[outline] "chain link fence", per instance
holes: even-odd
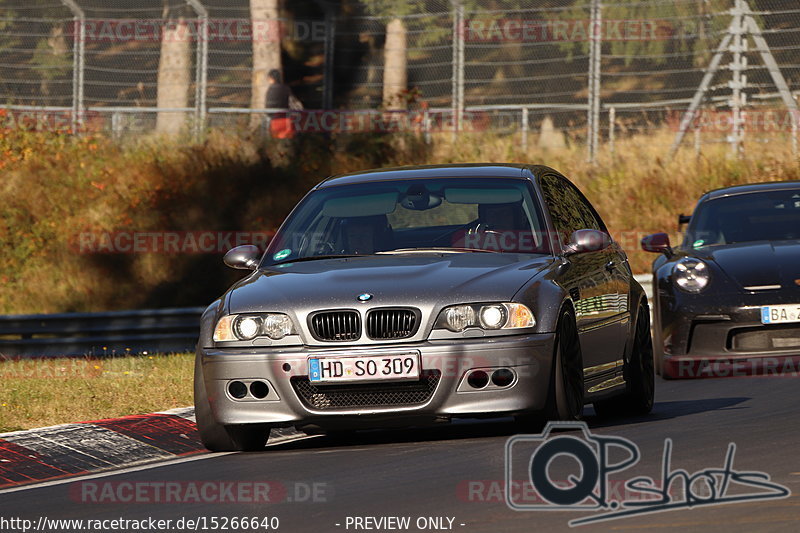
[[[203,127],[252,127],[252,114],[267,120],[274,110],[265,110],[260,95],[252,99],[254,46],[280,45],[284,77],[307,110],[291,114],[300,132],[397,131],[490,131],[517,136],[525,146],[535,141],[546,147],[585,143],[589,159],[626,136],[651,135],[667,149],[688,146],[698,150],[710,143],[726,143],[738,154],[746,142],[784,142],[796,149],[800,77],[800,8],[795,0],[676,0],[672,2],[572,0],[499,0],[490,4],[469,0],[432,0],[404,3],[383,13],[377,0],[281,2],[277,17],[262,20],[254,17],[249,0],[10,0],[0,3],[0,103],[6,110],[4,119],[13,126],[102,129],[118,135],[156,130],[202,132]]]

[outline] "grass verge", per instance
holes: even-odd
[[[146,413],[191,405],[194,353],[99,359],[32,359],[0,362],[0,433],[67,423]]]

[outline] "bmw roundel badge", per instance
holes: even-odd
[[[357,299],[358,301],[364,303],[372,299],[373,295],[368,293],[363,293],[359,295],[358,294]]]

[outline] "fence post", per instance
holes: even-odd
[[[431,120],[429,111],[426,107],[423,112],[423,122],[424,140],[426,144],[431,145]]]
[[[609,135],[608,139],[609,147],[609,152],[613,159],[615,148],[615,107],[609,107]]]
[[[118,110],[114,110],[111,115],[111,121],[112,139],[118,140],[121,136],[122,127],[121,122],[121,114]]]
[[[464,96],[464,15],[463,6],[459,0],[452,0],[453,16],[453,36],[452,81],[452,137],[454,142],[461,128],[461,122],[463,118],[464,106],[463,100]]]
[[[198,18],[198,25],[196,51],[195,98],[195,121],[194,130],[195,138],[198,140],[205,126],[207,114],[207,85],[208,63],[208,12],[200,0],[186,0],[195,12]]]
[[[600,86],[600,77],[602,42],[602,17],[600,0],[592,0],[590,28],[591,34],[589,68],[588,115],[587,119],[588,125],[587,137],[588,143],[588,161],[595,164],[597,147],[599,136]]]
[[[798,120],[800,120],[800,115],[796,109],[790,109],[789,111],[792,117],[791,128],[791,151],[793,156],[797,157],[798,153]]]
[[[732,12],[734,16],[730,28],[733,37],[729,50],[733,57],[729,67],[732,72],[732,78],[728,85],[732,91],[732,96],[729,102],[732,113],[732,131],[728,139],[730,146],[731,157],[740,157],[742,153],[742,143],[744,135],[743,123],[744,121],[742,108],[746,105],[746,95],[743,91],[747,84],[747,78],[743,72],[747,66],[747,57],[743,55],[747,47],[747,39],[742,37],[745,32],[744,17],[744,11],[741,0],[736,0],[734,8]]]
[[[699,126],[695,120],[694,127],[694,143],[695,157],[699,158],[701,151],[701,132]]]
[[[84,12],[77,4],[74,0],[62,0],[62,3],[73,13],[73,24],[79,26],[75,28],[73,39],[73,80],[72,127],[73,133],[82,125],[84,116],[84,75],[85,55],[84,51],[86,31],[85,16]]]
[[[529,115],[529,108],[523,106],[521,117],[521,143],[523,152],[526,152],[528,147]]]

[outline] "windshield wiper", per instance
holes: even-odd
[[[493,250],[469,248],[439,247],[419,247],[417,248],[404,248],[386,251],[380,251],[375,254],[393,254],[429,252],[436,253],[461,253],[465,252],[486,253],[500,253],[499,251]]]
[[[345,258],[358,257],[363,257],[368,256],[373,254],[332,254],[328,255],[319,255],[302,257],[278,262],[268,266],[273,266],[283,264],[329,259]]]

